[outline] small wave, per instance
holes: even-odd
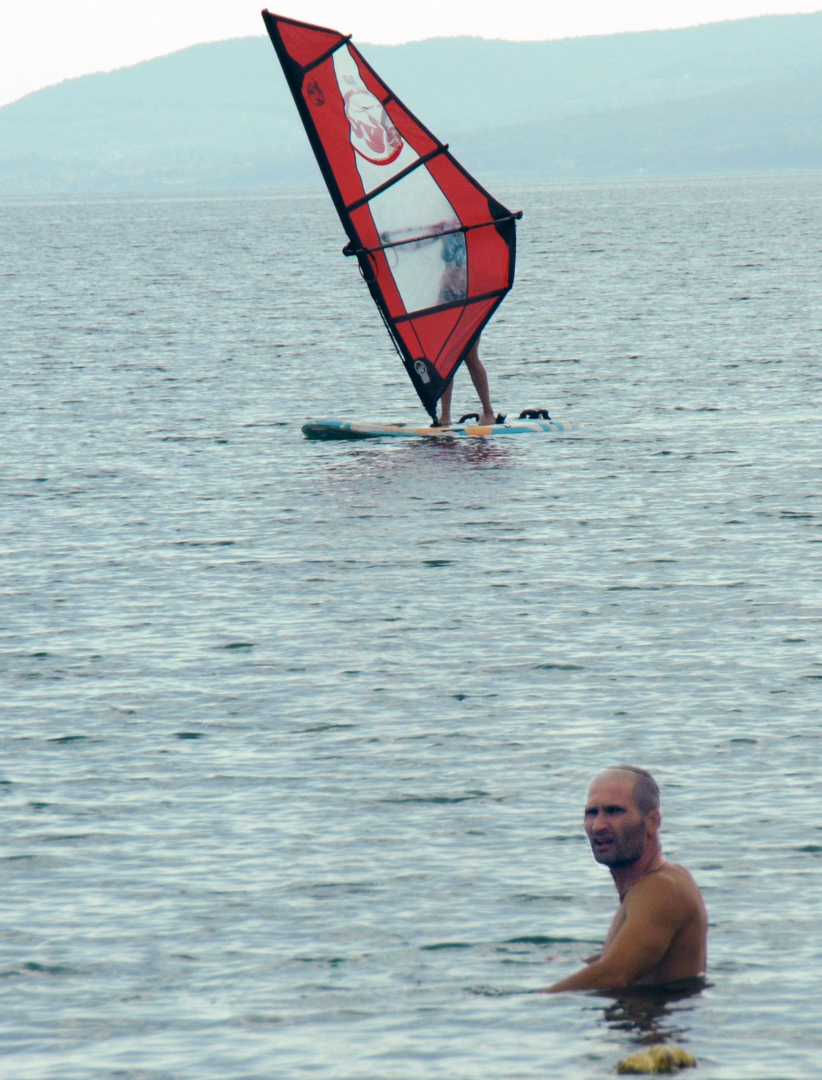
[[[510,939],[506,939],[502,944],[527,944],[540,946],[545,945],[565,943],[580,943],[580,939],[564,936],[526,935]]]
[[[442,942],[428,945],[420,946],[420,951],[437,951],[472,948],[474,944],[465,942]]]
[[[491,798],[490,793],[482,791],[469,791],[462,795],[455,796],[435,795],[426,796],[414,795],[401,796],[380,800],[388,804],[427,804],[440,805],[457,804],[481,798]],[[495,801],[500,802],[504,800],[496,796]]]
[[[570,663],[551,662],[547,662],[535,665],[534,670],[579,671],[584,670],[584,666]]]
[[[6,974],[23,973],[39,974],[51,976],[71,975],[80,974],[79,969],[64,965],[48,964],[32,961],[21,963],[16,972],[9,972]]]
[[[312,726],[296,729],[294,732],[300,734],[305,733],[319,733],[327,731],[352,729],[357,726],[352,723],[323,723]]]

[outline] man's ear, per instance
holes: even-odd
[[[660,828],[662,819],[661,813],[659,809],[654,809],[648,814],[647,819],[648,826],[651,831],[655,832]]]

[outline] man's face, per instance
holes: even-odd
[[[596,778],[590,786],[585,811],[585,831],[590,843],[595,860],[611,868],[628,867],[639,859],[652,832],[651,815],[644,819],[633,799],[634,778],[629,773],[607,772]]]

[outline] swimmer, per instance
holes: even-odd
[[[706,965],[707,915],[699,889],[686,868],[664,861],[659,838],[661,818],[659,790],[651,774],[633,766],[622,765],[610,768],[595,778],[589,789],[584,826],[595,860],[609,868],[621,901],[601,951],[586,959],[586,967],[540,992],[547,993],[577,990],[620,989],[638,985],[662,985],[703,975]]]

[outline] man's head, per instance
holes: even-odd
[[[649,773],[634,766],[622,765],[608,769],[595,778],[590,786],[585,811],[585,828],[595,860],[614,869],[631,866],[639,860],[649,844],[658,844],[658,831],[661,819],[659,789]]]

